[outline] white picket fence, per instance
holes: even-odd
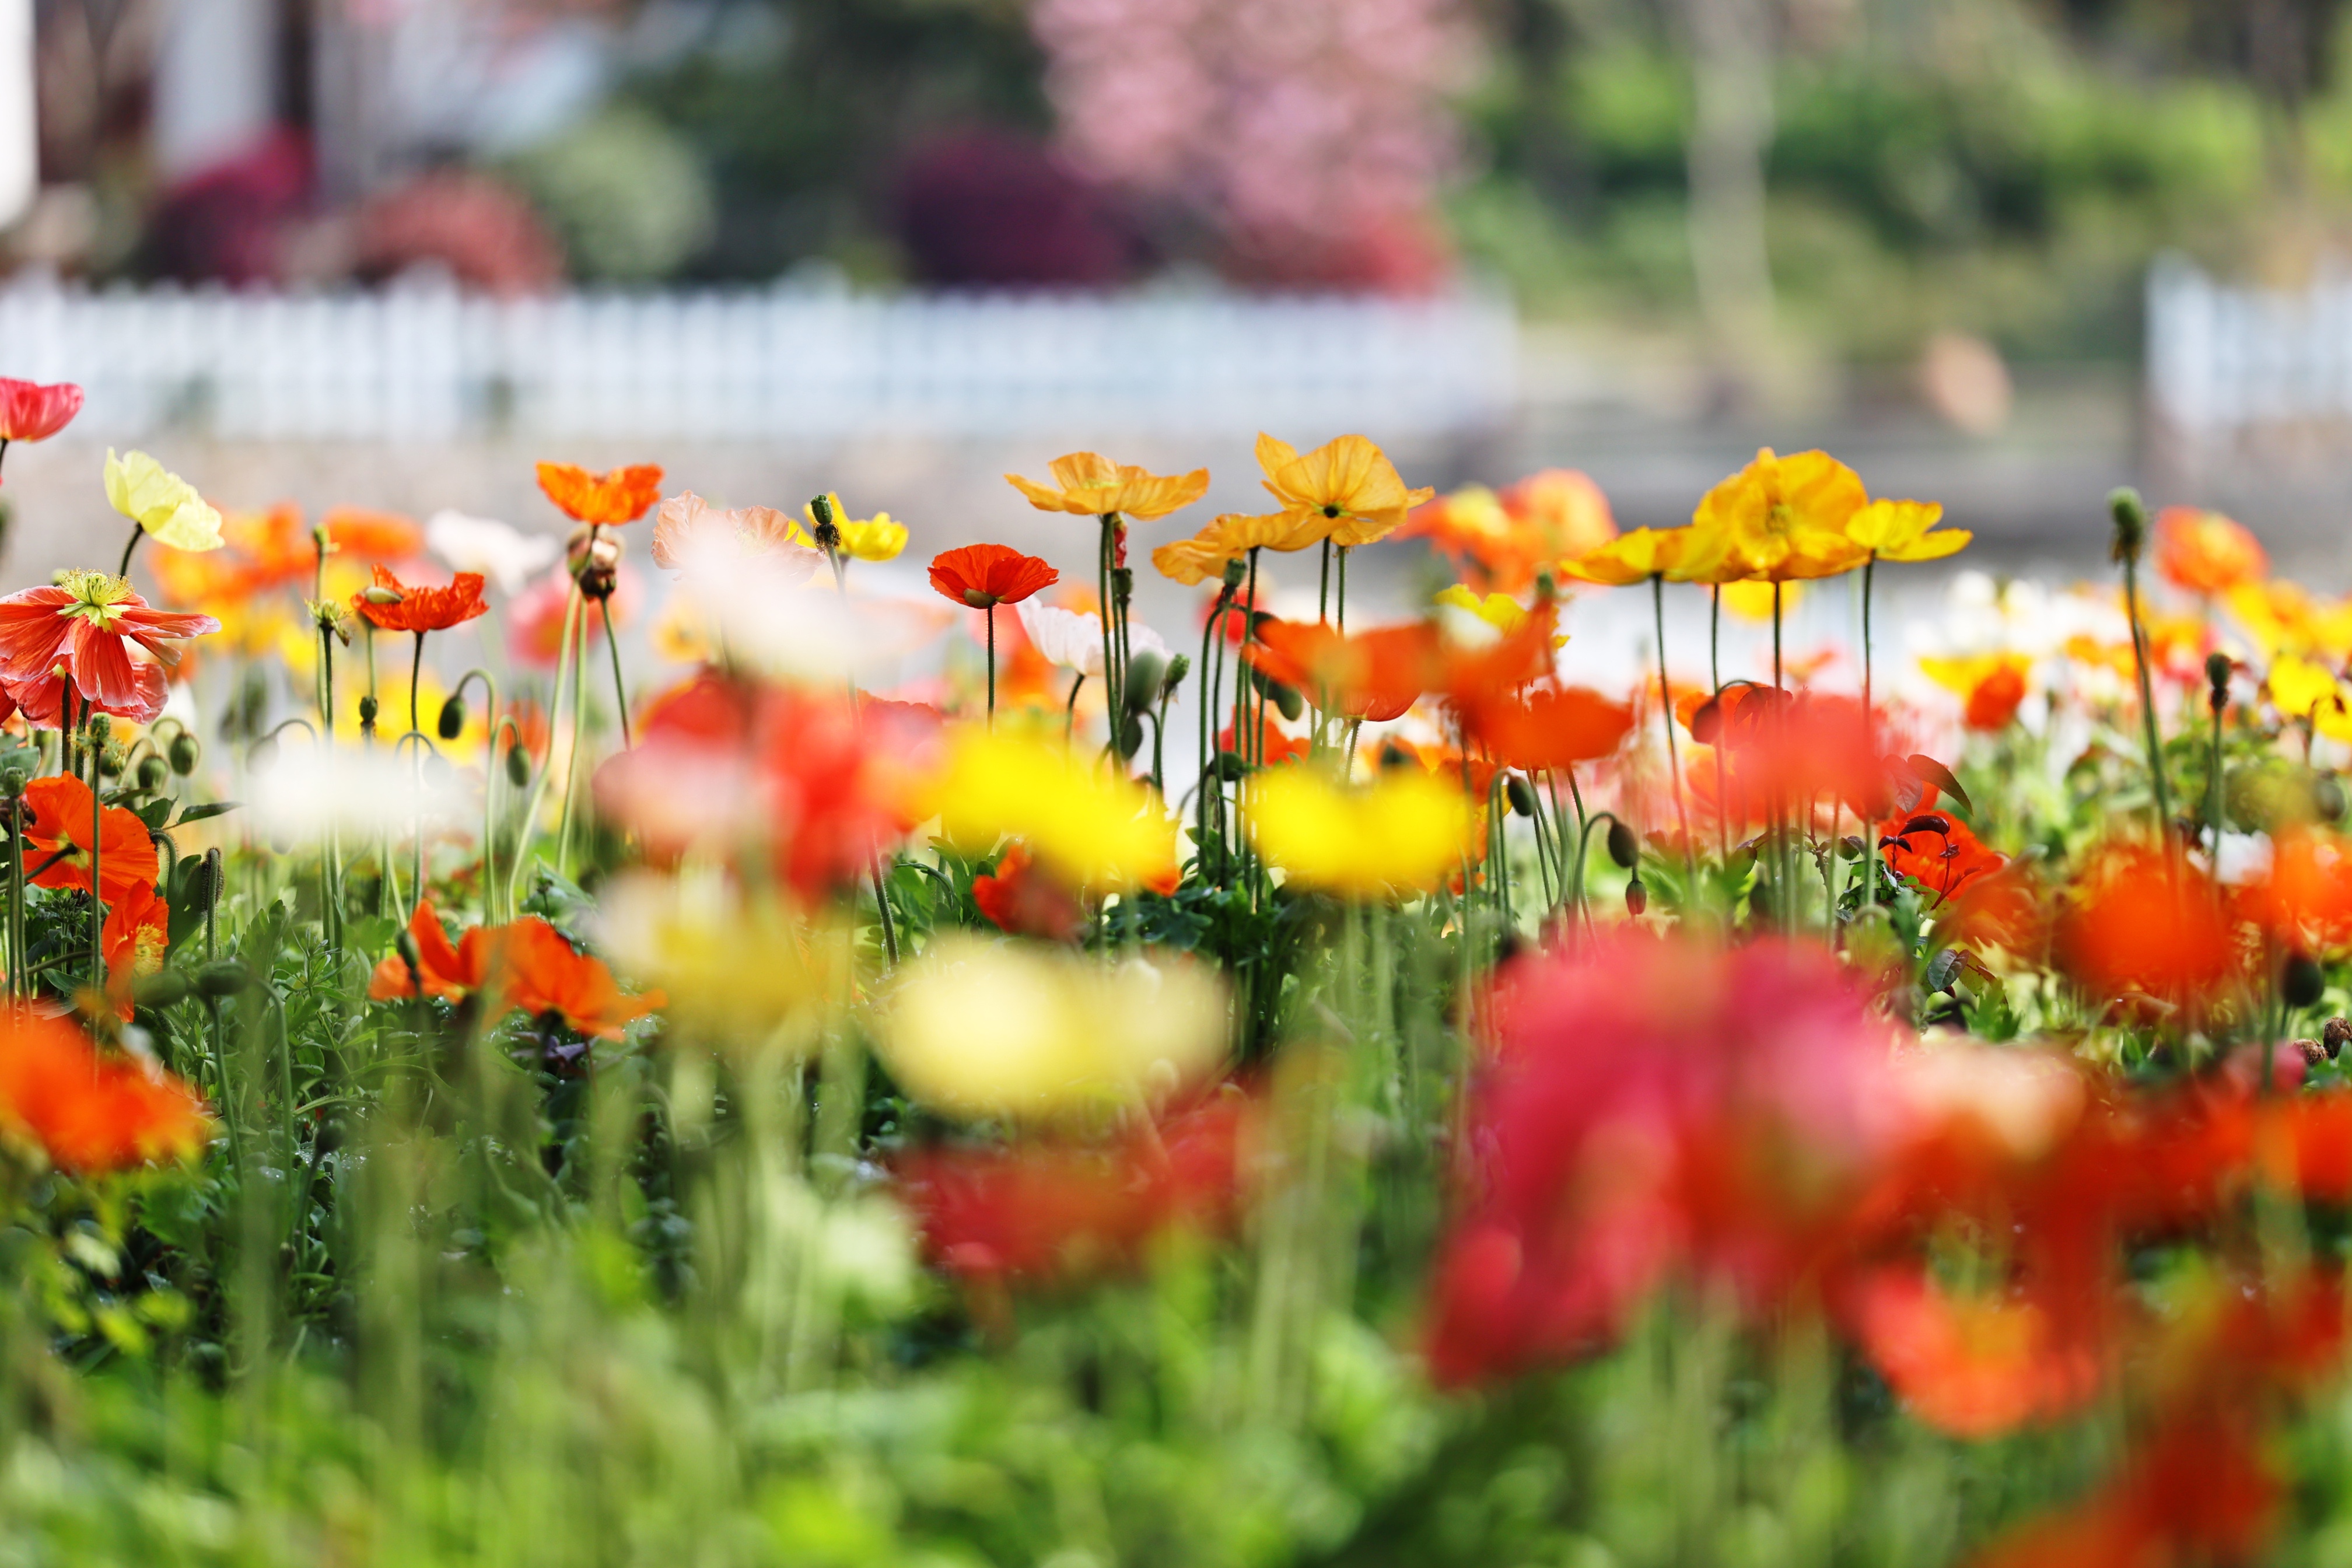
[[[1074,430],[1187,435],[1274,427],[1418,434],[1475,429],[1498,419],[1513,403],[1516,321],[1507,300],[1478,291],[1413,300],[1182,292],[1096,295],[866,294],[817,286],[496,300],[434,286],[309,295],[169,289],[86,290],[37,279],[0,287],[0,374],[82,383],[89,399],[77,435],[128,442],[170,427],[231,438],[357,440],[607,437],[760,440],[882,434],[958,437]]]
[[[2147,374],[2152,410],[2175,431],[2192,437],[2223,437],[2262,426],[2352,420],[2352,276],[2326,276],[2301,291],[2280,291],[2223,285],[2183,259],[2168,257],[2150,270],[2147,300]]]

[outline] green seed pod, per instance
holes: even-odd
[[[1165,674],[1165,665],[1160,655],[1148,648],[1136,654],[1129,663],[1122,693],[1124,703],[1132,711],[1139,711],[1154,705],[1160,694],[1160,685]]]
[[[1215,771],[1219,779],[1227,783],[1240,782],[1252,771],[1249,763],[1237,752],[1228,750],[1220,752],[1215,766]]]
[[[1628,912],[1634,917],[1639,917],[1645,913],[1648,900],[1645,885],[1636,877],[1628,883],[1625,892],[1625,900]]]
[[[2147,518],[2145,505],[2138,492],[2130,487],[2120,487],[2110,493],[2108,504],[2113,522],[2112,559],[2118,563],[2137,562],[2144,547],[2147,531]]]
[[[118,744],[109,744],[100,752],[99,760],[100,771],[103,776],[112,778],[121,776],[128,764],[126,749]]]
[[[1537,815],[1537,798],[1530,784],[1522,776],[1513,773],[1505,775],[1505,793],[1510,810],[1519,817],[1532,818]]]
[[[205,965],[195,974],[195,988],[198,994],[210,998],[220,999],[235,996],[247,988],[252,980],[243,966],[234,961],[224,960]]]
[[[1243,584],[1247,575],[1247,563],[1243,557],[1236,556],[1227,561],[1223,570],[1222,578],[1224,586],[1229,590],[1238,590]]]
[[[1286,719],[1294,721],[1301,718],[1305,710],[1304,699],[1296,689],[1279,682],[1267,682],[1267,695]]]
[[[1118,734],[1118,750],[1121,757],[1130,759],[1138,753],[1143,744],[1144,731],[1141,719],[1130,713],[1125,719]]]
[[[173,737],[167,749],[166,756],[172,772],[183,777],[192,774],[199,764],[202,753],[201,744],[194,734],[184,731]]]
[[[89,738],[94,744],[104,745],[111,737],[112,725],[110,716],[102,712],[89,716],[87,726]]]
[[[1639,861],[1639,841],[1633,831],[1622,821],[1612,818],[1606,836],[1607,851],[1612,862],[1622,868],[1633,869]]]
[[[25,791],[27,779],[25,770],[16,766],[11,766],[0,772],[0,794],[11,799],[21,797]]]
[[[509,744],[505,760],[505,768],[509,783],[519,788],[528,784],[530,773],[530,765],[527,753],[520,743]]]
[[[209,856],[189,867],[183,882],[181,897],[185,909],[195,913],[205,913],[212,909],[218,896],[223,877],[217,861]]]
[[[2319,1001],[2326,989],[2325,974],[2318,963],[2305,953],[2297,952],[2289,954],[2282,967],[2280,984],[2282,996],[2290,1006],[2299,1009],[2312,1006]]]
[[[362,725],[373,727],[380,715],[380,705],[376,697],[372,694],[364,694],[359,699],[358,710]]]
[[[2217,712],[2226,704],[2228,690],[2233,669],[2233,664],[2229,655],[2218,650],[2207,656],[2205,670],[2210,690],[2212,706]]]
[[[1189,656],[1179,653],[1172,658],[1161,683],[1160,696],[1163,700],[1171,698],[1190,673],[1192,662]]]
[[[439,738],[448,742],[455,742],[463,731],[467,720],[467,712],[463,696],[453,694],[442,704],[436,726]]]
[[[136,771],[135,778],[138,788],[143,793],[152,794],[160,790],[170,776],[168,765],[163,757],[150,755],[142,759]]]
[[[138,980],[133,988],[134,1002],[139,1007],[167,1008],[187,998],[192,989],[189,980],[181,971],[165,969]]]

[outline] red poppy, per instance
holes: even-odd
[[[666,1004],[661,992],[632,995],[621,992],[604,963],[580,952],[547,921],[530,916],[501,926],[472,928],[452,945],[429,900],[420,901],[408,928],[418,954],[415,973],[398,952],[383,960],[373,973],[368,995],[377,1001],[416,996],[420,983],[426,994],[454,1003],[479,994],[488,995],[481,1022],[487,1026],[518,1009],[536,1017],[553,1014],[579,1033],[617,1040],[627,1023]]]
[[[404,560],[421,553],[425,546],[424,531],[415,521],[402,514],[352,507],[331,508],[320,523],[326,531],[331,547],[339,553],[372,562]]]
[[[1974,1560],[1977,1568],[2136,1568],[2144,1564],[2251,1563],[2261,1559],[2285,1489],[2262,1458],[2260,1435],[2243,1415],[2177,1416],[2130,1457],[2120,1472],[2074,1508],[2030,1521]]]
[[[152,609],[121,578],[96,572],[68,572],[58,584],[22,590],[0,599],[0,681],[28,713],[54,715],[62,695],[60,669],[81,700],[110,714],[144,723],[159,714],[165,698],[163,669],[179,662],[178,640],[219,631],[219,623],[210,616]],[[132,657],[134,644],[144,657]]]
[[[2268,874],[2257,883],[2242,890],[2234,901],[2235,910],[2284,944],[2336,947],[2352,940],[2352,844],[2338,835],[2305,827],[2282,826],[2273,834],[2272,860]]]
[[[2122,843],[2097,854],[2070,890],[2054,932],[2059,966],[2097,998],[2116,998],[2134,992],[2174,1001],[2200,998],[2226,983],[2237,971],[2236,940],[2217,888],[2200,870],[2185,864],[2169,864],[2163,851],[2151,846]]]
[[[58,1166],[86,1174],[119,1170],[160,1158],[185,1158],[198,1152],[208,1134],[209,1123],[199,1096],[185,1084],[157,1068],[119,1054],[104,1054],[67,1020],[20,1012],[0,1018],[0,1121],[38,1142]]]
[[[1007,848],[992,872],[975,876],[971,889],[975,906],[990,922],[1009,934],[1034,936],[1051,941],[1068,941],[1082,928],[1084,914],[1070,891],[1036,868],[1025,845],[1016,841]]]
[[[148,882],[140,882],[112,904],[101,929],[101,944],[108,973],[108,990],[123,1022],[130,1022],[135,1013],[131,993],[137,979],[160,971],[169,946],[169,905]]]
[[[84,402],[83,389],[76,384],[40,384],[23,380],[0,379],[0,443],[37,442],[56,435],[79,413]]]
[[[1249,758],[1254,763],[1273,766],[1307,758],[1312,753],[1312,740],[1306,737],[1294,738],[1283,732],[1269,715],[1259,721],[1258,729],[1261,753]],[[1235,727],[1229,721],[1220,732],[1218,742],[1221,752],[1238,752]]]
[[[659,500],[664,470],[658,465],[632,465],[597,475],[572,464],[541,462],[536,468],[539,486],[553,503],[574,521],[590,525],[625,525],[640,517]]]
[[[34,779],[26,784],[23,802],[31,817],[25,829],[29,872],[35,886],[89,891],[91,883],[88,849],[96,802],[89,788],[77,777],[60,774]],[[131,812],[120,806],[106,806],[99,818],[100,900],[110,905],[120,904],[142,887],[151,892],[158,876],[159,856],[146,824]]]
[[[1000,544],[981,543],[945,552],[934,558],[929,571],[932,587],[956,604],[984,609],[1021,601],[1059,580],[1059,573],[1039,558],[1028,556]]]
[[[1999,871],[2007,864],[2006,858],[1984,846],[1965,822],[1948,812],[1932,809],[1932,789],[1918,809],[1880,823],[1878,847],[1884,859],[1898,878],[1907,878],[1934,897],[1937,905],[1960,897],[1979,880]]]
[[[1287,622],[1270,618],[1258,622],[1255,637],[1245,645],[1244,658],[1269,678],[1302,691],[1321,711],[1378,722],[1400,718],[1441,677],[1443,651],[1435,626],[1423,623],[1344,634],[1322,623]]]
[[[1963,718],[1966,728],[1978,732],[1998,732],[2011,724],[2028,692],[2024,671],[2012,663],[2004,662],[1997,666],[1973,686],[1967,698]]]
[[[483,596],[485,579],[480,574],[460,572],[447,586],[415,586],[404,584],[387,569],[379,564],[372,569],[372,586],[352,597],[353,610],[381,630],[422,634],[446,629],[487,614],[488,606]],[[389,602],[378,602],[384,594],[394,595]]]
[[[1553,670],[1558,609],[1554,603],[1538,603],[1519,625],[1493,643],[1471,650],[1448,650],[1440,680],[1433,685],[1459,710],[1548,677]]]
[[[2073,1414],[2095,1395],[2104,1378],[2105,1363],[2094,1345],[2078,1338],[2062,1339],[2050,1313],[2032,1296],[2000,1289],[1977,1299],[1957,1299],[1919,1268],[1888,1268],[1872,1271],[1851,1287],[1841,1315],[1875,1366],[1916,1418],[1940,1431],[1966,1438],[1981,1438]]]
[[[1559,770],[1614,753],[1634,725],[1631,706],[1612,702],[1586,688],[1538,688],[1520,693],[1464,708],[1464,721],[1469,735],[1491,759],[1502,765],[1529,771]]]

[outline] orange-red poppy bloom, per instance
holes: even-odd
[[[2220,595],[2266,577],[2269,567],[2266,552],[2250,530],[2220,512],[2188,507],[2169,507],[2160,512],[2156,522],[2155,562],[2164,579],[2189,592],[2205,595]]]
[[[60,669],[81,700],[112,715],[144,723],[160,713],[165,696],[163,669],[179,661],[178,641],[221,629],[214,616],[152,609],[121,578],[91,570],[67,573],[58,584],[26,589],[0,599],[0,682],[30,716],[53,723],[61,700]]]
[[[1964,1438],[1981,1438],[2069,1415],[2096,1394],[2105,1372],[2091,1343],[2078,1336],[2061,1336],[2049,1313],[2032,1295],[2001,1292],[1979,1298],[1955,1298],[1918,1268],[1886,1268],[1867,1274],[1852,1287],[1842,1315],[1877,1369],[1916,1418],[1937,1430]]]
[[[578,522],[593,525],[621,525],[635,521],[659,500],[664,470],[657,465],[630,465],[597,475],[572,464],[540,462],[535,469],[541,489],[559,509]]]
[[[2150,845],[2117,844],[2095,856],[2074,887],[2055,929],[2056,956],[2062,969],[2097,997],[2113,998],[2133,992],[2167,999],[2202,996],[2227,982],[2238,968],[2234,934],[2216,887],[2194,867],[2168,864],[2163,852]]]
[[[1268,678],[1302,691],[1321,711],[1381,722],[1400,717],[1442,676],[1443,650],[1435,626],[1422,623],[1345,635],[1322,623],[1262,620],[1244,653],[1248,661]]]
[[[1270,715],[1260,719],[1257,727],[1262,754],[1249,760],[1269,766],[1307,759],[1312,752],[1312,744],[1308,738],[1288,736],[1277,727]],[[1238,751],[1235,727],[1229,721],[1220,732],[1218,743],[1222,752]]]
[[[330,508],[320,521],[334,552],[373,562],[403,560],[421,554],[425,547],[425,534],[419,523],[402,514],[358,507]]]
[[[18,379],[0,379],[0,443],[37,442],[54,436],[77,416],[84,403],[83,388],[74,384],[40,384]]]
[[[137,884],[111,906],[101,930],[101,944],[107,969],[109,995],[115,1000],[119,1016],[128,1023],[135,1013],[130,991],[138,979],[156,973],[162,968],[169,945],[169,905],[149,883]]]
[[[396,952],[380,963],[372,975],[369,994],[374,1001],[415,996],[420,985],[426,994],[455,1003],[478,994],[487,997],[482,1022],[487,1026],[519,1009],[535,1017],[554,1015],[581,1034],[617,1039],[627,1023],[666,1004],[662,993],[624,994],[603,962],[579,952],[546,921],[529,916],[501,926],[472,928],[453,946],[429,900],[421,900],[408,927],[419,959],[413,975],[407,961]]]
[[[1614,752],[1633,727],[1633,710],[1586,688],[1538,688],[1517,694],[1465,706],[1462,711],[1466,732],[1496,763],[1529,771],[1560,770]]]
[[[1026,846],[1016,840],[1007,848],[992,872],[975,876],[971,889],[974,905],[992,924],[1011,934],[1034,936],[1054,941],[1066,941],[1078,933],[1084,915],[1070,891],[1036,868]]]
[[[1965,822],[1947,812],[1924,807],[1880,824],[1879,849],[1888,866],[1899,877],[1909,878],[1939,903],[1960,897],[1977,881],[2001,869],[2007,858],[1983,845]]]
[[[929,569],[931,586],[952,602],[982,610],[1020,602],[1059,580],[1059,572],[1042,560],[995,543],[981,543],[947,551],[935,557]]]
[[[159,1158],[184,1158],[196,1152],[207,1136],[209,1125],[201,1100],[184,1082],[125,1056],[103,1053],[67,1020],[20,1012],[0,1018],[0,1122],[39,1142],[54,1164],[88,1174],[118,1170]]]
[[[486,614],[488,607],[483,595],[485,579],[480,574],[461,573],[446,586],[417,586],[404,584],[383,566],[373,567],[372,586],[352,597],[353,610],[381,630],[418,634],[445,630]],[[378,597],[387,593],[397,596],[387,602],[378,602]]]
[[[94,798],[87,784],[69,775],[48,775],[27,783],[23,802],[31,817],[24,831],[28,852],[27,871],[36,886],[89,891],[92,886],[88,848],[91,836]],[[126,808],[107,805],[99,818],[100,898],[110,906],[123,900],[142,886],[152,890],[158,874],[159,856],[145,823]]]

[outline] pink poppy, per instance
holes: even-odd
[[[554,668],[561,658],[566,608],[574,584],[568,570],[560,564],[513,598],[508,607],[508,651],[517,664],[538,668]],[[637,575],[625,563],[619,569],[611,607],[614,626],[625,627],[632,621],[640,594]],[[604,617],[591,605],[587,608],[587,637],[591,645],[602,642]]]
[[[79,413],[83,403],[83,388],[71,383],[44,385],[26,381],[0,378],[0,443],[37,442],[56,435]]]
[[[93,570],[66,573],[58,584],[24,590],[0,599],[0,683],[37,722],[56,722],[62,673],[83,701],[110,714],[143,723],[156,717],[165,701],[164,668],[178,663],[177,641],[221,629],[214,616],[152,609],[122,578]]]

